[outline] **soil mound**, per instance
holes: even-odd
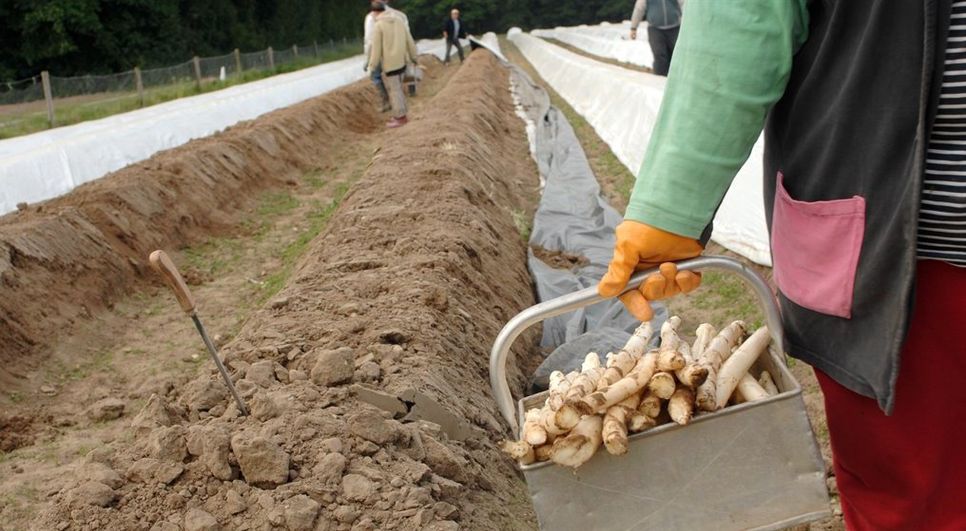
[[[94,450],[77,468],[86,471],[53,495],[54,505],[38,518],[37,528],[157,529],[258,529],[375,530],[535,529],[536,525],[524,485],[494,444],[505,432],[488,391],[487,361],[490,344],[505,320],[534,301],[526,261],[527,246],[513,219],[528,218],[537,188],[537,173],[529,155],[523,124],[515,115],[506,72],[488,52],[476,51],[431,104],[432,110],[398,131],[347,196],[321,235],[314,240],[285,289],[260,309],[224,351],[225,360],[253,415],[241,418],[213,371],[164,396],[154,395],[132,422],[132,439]],[[519,341],[515,355],[523,356],[537,338],[534,332]],[[512,370],[514,388],[522,388],[521,374]]]
[[[362,82],[230,128],[223,133],[188,143],[83,186],[66,195],[0,218],[0,371],[0,386],[27,371],[40,351],[76,321],[96,315],[143,281],[157,282],[149,271],[145,256],[155,248],[177,249],[227,230],[237,230],[242,211],[264,188],[281,186],[294,171],[308,169],[333,136],[369,131],[382,124],[374,109],[374,91]]]

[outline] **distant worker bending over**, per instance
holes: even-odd
[[[662,272],[620,297],[632,314],[643,320],[652,316],[648,301],[695,289],[701,277],[678,270],[673,262],[700,255],[719,205],[764,127],[764,203],[787,352],[813,366],[823,392],[835,470],[845,521],[850,530],[966,531],[966,403],[963,399],[963,376],[966,372],[966,74],[966,0],[689,0],[667,89],[625,217],[617,229],[614,259],[598,290],[603,296],[619,296],[633,271],[660,264]]]
[[[368,66],[370,72],[381,66],[383,82],[387,91],[392,109],[392,119],[386,126],[392,128],[400,127],[408,123],[406,98],[403,88],[403,78],[408,64],[416,64],[417,50],[404,16],[398,10],[388,9],[385,1],[375,0],[370,3],[375,17]]]
[[[464,24],[460,17],[460,11],[457,9],[453,9],[450,14],[450,18],[446,20],[443,36],[446,42],[446,49],[444,63],[448,64],[450,57],[452,47],[455,47],[458,53],[461,64],[464,60],[464,52],[460,43],[460,38],[465,39],[467,34]]]
[[[667,76],[680,27],[684,0],[637,0],[632,14],[630,38],[635,41],[640,23],[644,20],[648,22],[648,41],[654,57],[653,71],[656,75]]]

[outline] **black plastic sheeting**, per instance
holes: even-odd
[[[530,252],[528,264],[535,282],[538,300],[544,301],[585,288],[595,286],[606,271],[613,253],[614,230],[623,217],[606,202],[584,152],[571,126],[562,113],[551,105],[547,93],[518,68],[513,68],[511,76],[518,101],[528,119],[533,123],[531,141],[544,186],[541,200],[533,222],[529,245],[585,257],[588,263],[568,269],[553,268]],[[588,351],[602,355],[619,350],[640,322],[628,313],[617,299],[612,299],[544,321],[541,348],[553,350],[533,375],[531,393],[546,389],[550,372],[557,370],[565,372],[579,368]],[[654,303],[655,317],[652,323],[657,330],[667,317],[666,307]]]

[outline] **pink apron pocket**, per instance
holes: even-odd
[[[790,197],[783,185],[783,175],[779,172],[774,207],[771,240],[775,281],[783,294],[795,304],[814,311],[844,318],[851,318],[854,283],[857,266],[864,235],[865,221],[865,199],[860,196],[845,199],[811,202],[798,201]]]

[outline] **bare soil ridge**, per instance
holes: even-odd
[[[431,112],[415,119],[376,155],[369,170],[351,190],[282,291],[257,312],[223,353],[254,414],[239,418],[216,374],[207,375],[152,399],[133,420],[134,442],[118,441],[92,452],[81,465],[92,472],[69,482],[52,497],[54,504],[38,521],[38,529],[66,523],[77,528],[208,529],[218,525],[234,529],[532,529],[536,527],[524,485],[494,444],[505,432],[487,388],[488,347],[506,319],[533,302],[524,241],[514,222],[516,212],[530,210],[536,198],[537,171],[529,156],[523,124],[514,114],[506,72],[489,53],[476,51],[433,102]],[[441,423],[407,419],[419,407]],[[514,353],[524,356],[536,336],[523,337]],[[514,388],[522,388],[522,374],[512,370]],[[468,421],[460,426],[446,425],[446,417]]]
[[[157,282],[146,262],[147,253],[156,248],[177,249],[238,226],[240,212],[263,189],[279,186],[297,170],[305,170],[327,145],[326,138],[346,129],[363,133],[379,126],[380,117],[373,111],[374,94],[364,81],[231,128],[222,133],[172,149],[79,188],[66,195],[0,218],[0,286],[5,294],[0,299],[0,385],[10,384],[36,362],[38,354],[79,319],[87,319],[109,308],[120,297],[146,282]]]

